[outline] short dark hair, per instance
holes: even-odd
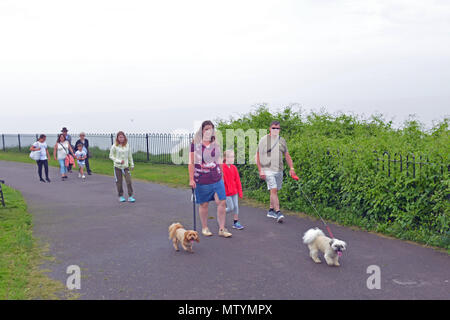
[[[274,120],[273,120],[270,125],[270,127],[273,125],[280,125],[280,121]]]
[[[45,134],[41,134],[38,139],[39,140],[47,137],[46,136]]]

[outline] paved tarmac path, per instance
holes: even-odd
[[[50,167],[51,184],[39,182],[35,165],[0,161],[0,178],[23,193],[34,220],[34,235],[44,243],[48,243],[50,250],[56,261],[45,266],[52,270],[48,275],[65,283],[67,278],[66,269],[69,265],[81,266],[82,277],[80,294],[82,299],[450,299],[450,259],[446,253],[405,242],[330,224],[336,238],[347,241],[348,247],[341,260],[341,267],[329,267],[324,263],[317,265],[309,258],[308,249],[301,241],[302,234],[311,227],[322,227],[321,222],[294,216],[286,216],[285,223],[279,224],[267,217],[264,210],[245,206],[241,206],[241,222],[246,228],[240,231],[229,228],[233,235],[231,239],[218,238],[214,204],[210,206],[209,226],[214,235],[209,238],[201,237],[199,244],[194,244],[194,253],[176,252],[168,239],[167,227],[170,223],[178,221],[187,227],[192,227],[192,214],[191,191],[187,189],[176,189],[157,184],[133,181],[137,202],[133,203],[118,203],[113,178],[94,174],[84,182],[77,178],[77,173],[71,174],[67,182],[60,181],[57,168]],[[369,290],[366,284],[368,276],[367,267],[371,265],[378,265],[381,271],[381,290]],[[229,227],[232,218],[229,214],[226,221]],[[198,230],[201,222],[197,218]]]

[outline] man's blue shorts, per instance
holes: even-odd
[[[223,180],[220,180],[219,182],[211,184],[196,184],[195,193],[196,199],[196,203],[199,204],[215,200],[214,197],[215,193],[217,193],[219,200],[226,200],[226,195],[225,188]]]

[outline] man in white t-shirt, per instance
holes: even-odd
[[[48,147],[45,141],[46,141],[46,136],[43,134],[41,134],[37,142],[34,143],[30,148],[31,151],[40,151],[40,156],[39,160],[35,160],[38,166],[38,172],[40,179],[41,183],[46,181],[42,178],[42,170],[43,166],[45,168],[46,180],[47,182],[51,182],[48,175],[49,172],[48,167],[48,157],[49,159]]]

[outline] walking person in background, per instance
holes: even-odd
[[[68,170],[65,163],[66,161],[66,157],[72,153],[73,155],[73,150],[69,143],[65,138],[65,135],[62,133],[58,135],[56,144],[55,144],[53,153],[55,161],[59,161],[60,168],[61,178],[63,181],[68,178],[67,175]]]
[[[283,155],[290,169],[289,174],[296,177],[292,159],[288,151],[287,144],[284,138],[280,137],[281,126],[279,121],[272,121],[270,128],[270,133],[262,138],[259,143],[256,158],[260,178],[266,181],[268,190],[270,191],[270,207],[266,217],[275,218],[280,223],[284,221],[284,216],[280,210],[280,205],[278,196],[278,192],[282,187],[284,163],[283,160]]]
[[[233,150],[226,150],[225,153],[225,158],[223,168],[223,177],[225,186],[226,196],[226,213],[232,212],[234,213],[233,222],[233,228],[240,230],[244,229],[239,220],[239,212],[238,197],[242,198],[243,196],[241,183],[239,173],[236,166],[233,164],[235,160],[235,155]]]
[[[225,228],[226,212],[226,195],[224,183],[222,176],[222,169],[223,165],[220,146],[215,139],[214,126],[211,121],[204,121],[196,134],[191,144],[191,149],[189,157],[189,169],[190,187],[195,190],[196,203],[199,204],[199,213],[202,226],[202,234],[205,236],[212,236],[207,224],[208,220],[208,210],[209,202],[215,200],[217,205],[217,218],[219,226],[219,236],[227,238],[233,235]]]
[[[133,195],[133,191],[130,170],[132,171],[134,168],[134,164],[131,149],[128,143],[124,132],[120,131],[117,134],[115,142],[111,147],[109,157],[114,163],[114,174],[120,203],[121,202],[125,202],[126,200],[123,196],[123,177],[125,177],[126,182],[127,186],[128,196],[128,202],[134,202],[136,201]]]
[[[71,135],[68,134],[68,129],[65,127],[63,127],[61,131],[69,145],[70,145],[71,149],[72,150],[70,154],[73,156],[75,156],[73,152],[72,138]],[[68,168],[68,172],[72,173],[72,164],[69,163]]]
[[[77,140],[75,144],[75,149],[78,150],[78,144],[82,144],[83,148],[83,150],[86,154],[85,164],[88,175],[90,175],[92,174],[90,169],[89,160],[90,155],[89,152],[89,143],[88,139],[85,138],[86,134],[83,132],[81,132],[80,135],[80,139]]]
[[[35,160],[38,166],[38,171],[39,177],[41,182],[45,182],[45,181],[42,176],[42,168],[44,167],[45,169],[46,181],[50,183],[51,182],[49,178],[48,159],[50,158],[48,150],[48,147],[45,141],[46,141],[46,135],[42,134],[39,137],[38,141],[33,144],[30,148],[31,151],[40,151],[40,155],[39,160]]]
[[[75,157],[76,157],[79,168],[79,173],[78,177],[83,179],[83,182],[86,178],[84,174],[85,161],[87,157],[86,153],[83,149],[83,145],[81,144],[79,144],[77,145],[78,149],[75,153]]]

